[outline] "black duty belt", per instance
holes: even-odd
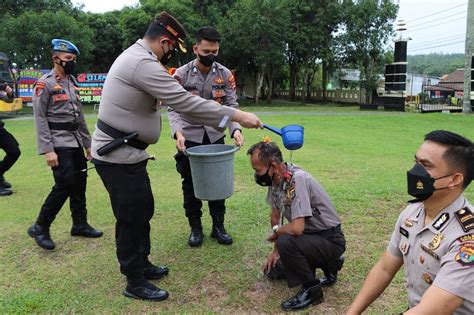
[[[131,146],[140,150],[145,150],[148,146],[148,144],[144,142],[137,139],[138,133],[134,132],[130,133],[125,133],[107,124],[99,119],[97,122],[97,128],[108,135],[114,139],[113,141],[102,147],[97,150],[97,153],[101,156],[111,152],[116,149],[125,144]]]
[[[59,130],[74,131],[78,130],[79,126],[80,125],[76,122],[48,122],[49,129],[52,130]]]

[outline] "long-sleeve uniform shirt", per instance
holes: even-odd
[[[98,116],[105,123],[125,133],[138,132],[138,139],[148,144],[156,143],[160,137],[161,129],[161,119],[159,103],[163,103],[188,116],[194,121],[225,130],[235,114],[235,109],[227,106],[222,106],[215,101],[203,99],[193,95],[184,89],[176,80],[171,77],[144,40],[139,40],[126,50],[116,59],[109,72],[105,81]],[[121,164],[132,164],[140,162],[148,158],[146,151],[125,145],[103,156],[97,155],[97,150],[114,140],[97,127],[92,138],[92,155],[94,159],[105,162]]]
[[[235,78],[229,69],[218,63],[214,62],[209,72],[204,76],[197,67],[197,60],[196,59],[177,69],[173,76],[186,90],[205,99],[213,100],[225,106],[240,108],[237,102]],[[212,144],[224,136],[223,132],[212,127],[193,121],[190,115],[178,112],[172,108],[168,106],[168,114],[173,139],[175,135],[179,130],[184,136],[186,140],[198,143],[202,143],[204,134],[206,132]],[[241,125],[232,121],[229,125],[229,132],[232,137],[235,130],[241,130]]]
[[[411,308],[419,303],[426,290],[432,285],[444,290],[463,299],[464,303],[456,310],[455,314],[474,314],[474,217],[472,205],[461,195],[454,202],[441,212],[433,222],[424,226],[425,213],[422,202],[410,204],[400,215],[394,229],[391,240],[388,246],[388,250],[392,255],[402,258],[405,266],[405,275],[408,293],[409,304]]]
[[[36,83],[33,95],[33,107],[35,120],[36,124],[38,153],[43,154],[54,151],[54,148],[63,147],[73,148],[82,147],[87,149],[91,147],[91,137],[86,124],[80,100],[79,91],[76,80],[72,76],[68,75],[62,79],[53,71],[41,77]],[[79,125],[77,129],[73,131],[67,130],[56,130],[50,129],[48,122],[57,123],[71,123]]]

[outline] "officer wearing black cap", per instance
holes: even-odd
[[[113,211],[116,218],[116,238],[117,254],[121,271],[127,278],[127,285],[123,294],[128,297],[158,301],[168,298],[168,292],[157,287],[147,280],[158,279],[169,273],[168,268],[155,266],[149,261],[150,247],[150,221],[154,212],[154,200],[146,167],[149,157],[145,149],[159,140],[161,129],[160,102],[188,115],[195,121],[224,130],[231,121],[238,121],[243,127],[252,128],[262,127],[262,122],[253,114],[244,112],[237,109],[221,105],[214,101],[203,99],[188,92],[174,79],[170,75],[164,66],[173,56],[177,50],[186,51],[183,45],[186,34],[183,27],[174,17],[162,11],[151,23],[144,37],[123,52],[114,62],[105,81],[98,116],[99,120],[92,138],[92,156],[98,172],[110,196]]]
[[[55,249],[55,244],[50,236],[50,226],[69,196],[73,223],[70,235],[96,238],[102,236],[102,232],[95,229],[88,224],[87,220],[86,197],[86,184],[87,172],[82,170],[87,168],[87,161],[90,157],[90,150],[91,138],[85,121],[79,96],[78,85],[73,75],[77,57],[80,53],[77,47],[72,43],[63,39],[52,39],[52,59],[55,67],[50,72],[39,79],[35,86],[33,97],[33,107],[37,133],[38,153],[45,156],[47,165],[52,169],[55,183],[41,208],[36,222],[28,229],[28,233],[40,247],[50,250]]]

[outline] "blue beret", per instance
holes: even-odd
[[[76,54],[77,56],[81,55],[79,50],[74,44],[69,41],[62,39],[54,39],[51,41],[52,49],[53,51],[57,51],[71,53]]]

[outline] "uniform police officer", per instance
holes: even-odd
[[[91,159],[90,152],[91,138],[85,120],[79,96],[78,85],[73,75],[77,57],[80,53],[76,46],[67,40],[59,39],[52,39],[52,56],[54,67],[50,72],[39,79],[35,86],[33,97],[33,107],[37,133],[37,140],[38,152],[45,156],[47,165],[52,168],[55,184],[42,206],[36,222],[28,229],[28,233],[37,243],[41,247],[49,250],[54,249],[55,245],[51,238],[49,228],[69,196],[73,223],[71,235],[75,236],[94,237],[102,237],[102,232],[94,229],[87,223],[86,194],[86,186],[87,172],[82,170],[87,168],[87,159]]]
[[[11,184],[5,180],[4,175],[14,164],[18,159],[21,153],[18,143],[12,134],[7,131],[4,126],[4,122],[0,119],[0,148],[5,151],[5,155],[2,161],[0,161],[0,196],[7,196],[12,194]],[[13,91],[11,87],[2,79],[0,79],[0,100],[3,100],[10,103],[13,99]]]
[[[215,61],[219,51],[220,34],[213,27],[202,27],[195,32],[196,40],[193,50],[197,58],[185,65],[177,69],[173,76],[187,91],[207,99],[211,99],[223,105],[238,108],[235,79],[230,70]],[[201,221],[202,211],[201,213],[202,202],[195,197],[193,187],[189,159],[183,152],[186,148],[206,144],[223,144],[225,135],[220,131],[200,123],[196,123],[185,114],[180,113],[169,107],[168,112],[173,139],[176,139],[176,145],[178,152],[175,156],[177,170],[183,178],[182,185],[185,213],[191,228],[191,233],[188,239],[189,246],[200,246],[204,238]],[[229,245],[234,241],[224,228],[225,200],[216,200],[208,202],[213,224],[211,236],[221,244]],[[243,146],[243,138],[240,125],[236,122],[231,122],[229,126],[229,132],[236,145]]]
[[[149,156],[145,150],[149,144],[158,142],[161,130],[160,102],[169,106],[189,116],[193,121],[209,125],[222,130],[232,121],[238,121],[245,127],[261,127],[261,123],[255,115],[226,106],[221,106],[213,101],[203,99],[188,92],[174,79],[170,76],[164,66],[173,56],[177,49],[184,51],[183,43],[185,31],[181,24],[166,12],[162,12],[153,20],[144,36],[120,55],[112,66],[105,81],[99,110],[97,127],[92,138],[92,154],[96,169],[108,191],[116,220],[116,237],[117,255],[121,271],[127,278],[127,285],[123,293],[127,297],[151,300],[165,300],[169,293],[152,284],[147,280],[160,278],[168,273],[168,268],[155,266],[147,259],[150,252],[150,221],[154,212],[154,200],[146,167]]]
[[[260,142],[253,145],[248,151],[252,167],[255,171],[255,180],[257,184],[268,187],[267,201],[272,210],[271,215],[272,232],[267,239],[275,243],[274,251],[269,254],[263,267],[263,271],[271,278],[278,278],[275,274],[275,268],[282,269],[289,287],[302,286],[300,290],[296,295],[281,303],[281,308],[288,311],[305,308],[311,304],[317,304],[321,302],[323,297],[322,287],[323,283],[315,277],[315,268],[322,268],[327,276],[331,273],[334,282],[337,272],[341,267],[341,256],[345,250],[345,239],[341,228],[341,224],[331,200],[321,185],[308,173],[295,165],[284,163],[280,149],[274,142]],[[283,218],[287,219],[288,223],[283,225]]]
[[[472,180],[474,175],[474,143],[459,135],[448,131],[438,130],[425,135],[425,141],[415,155],[416,165],[407,173],[408,193],[416,198],[405,209],[400,215],[395,226],[388,248],[378,262],[369,273],[359,293],[350,307],[348,314],[359,314],[369,306],[384,290],[402,265],[405,265],[405,276],[407,284],[409,308],[405,314],[474,314],[474,208],[463,195],[464,190]]]

